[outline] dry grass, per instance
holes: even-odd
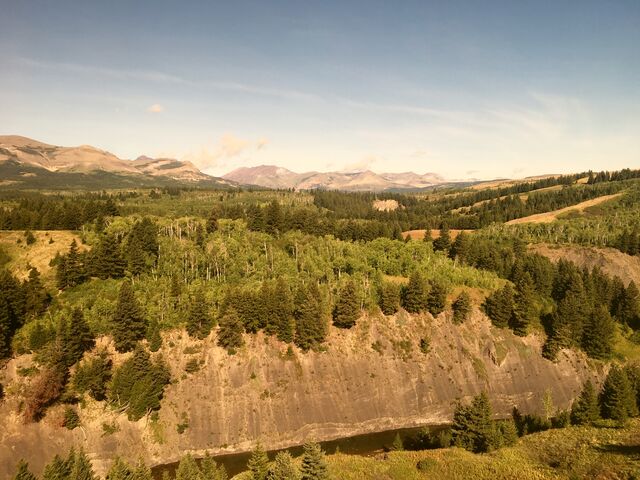
[[[588,208],[619,197],[623,193],[616,193],[616,194],[601,196],[578,204],[553,211],[533,215],[516,219],[506,222],[507,225],[511,225],[525,223],[550,223],[556,220],[558,216],[572,211],[581,212]]]
[[[76,233],[69,231],[33,231],[36,242],[27,246],[23,231],[0,231],[0,243],[5,249],[11,258],[6,267],[20,278],[26,278],[28,274],[28,265],[37,268],[46,284],[53,281],[54,271],[49,264],[58,252],[62,254],[67,252],[73,239],[78,243],[79,250],[87,250],[81,243],[80,238]]]

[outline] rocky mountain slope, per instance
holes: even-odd
[[[427,173],[422,175],[411,172],[399,173],[375,173],[369,170],[356,172],[316,172],[296,173],[284,168],[270,165],[264,165],[256,167],[245,167],[239,168],[223,176],[223,178],[242,184],[255,185],[270,188],[278,188],[302,190],[319,188],[333,190],[360,191],[411,190],[417,190],[427,188],[446,183],[444,179],[437,174]]]
[[[38,424],[23,424],[18,393],[28,388],[29,378],[17,373],[32,362],[28,355],[10,361],[0,379],[6,394],[0,406],[0,478],[7,478],[20,457],[24,457],[38,474],[53,454],[66,452],[71,445],[83,446],[102,475],[117,454],[135,462],[141,456],[149,465],[174,461],[187,451],[197,455],[250,450],[257,437],[267,449],[297,445],[309,439],[324,440],[363,433],[450,421],[455,399],[467,399],[485,389],[489,393],[496,415],[507,416],[515,404],[524,411],[542,411],[542,397],[549,391],[557,408],[567,408],[587,377],[599,382],[603,373],[592,371],[583,353],[563,351],[555,363],[541,357],[541,341],[537,336],[517,337],[507,330],[495,329],[484,315],[477,310],[469,321],[459,326],[452,324],[449,312],[434,319],[430,315],[412,316],[402,312],[391,317],[363,316],[352,330],[333,329],[324,352],[303,353],[262,335],[245,335],[247,345],[232,357],[217,345],[214,332],[202,342],[190,340],[184,332],[174,331],[166,335],[161,353],[171,366],[174,381],[167,389],[159,415],[130,423],[125,415],[102,403],[86,399],[79,409],[82,427],[70,431],[60,426],[64,405],[54,406]],[[199,370],[188,374],[186,366],[194,358],[200,365]],[[429,352],[420,351],[420,339],[428,338]]]
[[[213,177],[203,173],[189,162],[183,162],[173,159],[154,159],[147,157],[141,157],[133,161],[121,159],[110,153],[91,146],[63,147],[50,145],[21,136],[0,136],[0,186],[15,188],[24,187],[74,188],[79,187],[97,188],[143,186],[160,186],[174,184],[202,185],[228,187],[234,185],[232,182]]]

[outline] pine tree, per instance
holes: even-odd
[[[295,326],[295,320],[293,316],[294,306],[291,294],[284,278],[279,276],[273,291],[271,311],[270,316],[272,325],[276,335],[279,340],[288,343],[292,342],[294,338]]]
[[[147,267],[146,263],[145,254],[139,241],[131,241],[128,243],[127,254],[127,258],[128,270],[132,275],[137,276],[141,274],[145,271]]]
[[[101,240],[91,257],[91,270],[93,275],[101,279],[114,278],[119,278],[124,276],[125,267],[125,263],[120,251],[120,246],[115,236],[111,235],[105,235]],[[67,270],[69,269],[67,264]]]
[[[205,338],[210,332],[212,325],[212,321],[204,294],[203,290],[199,289],[192,300],[189,311],[186,328],[190,337],[201,339]]]
[[[120,353],[130,351],[134,348],[137,341],[143,338],[146,330],[146,321],[132,289],[130,282],[125,281],[120,288],[117,305],[112,321],[112,332],[116,348]]]
[[[638,411],[634,394],[625,371],[616,365],[613,365],[603,385],[602,391],[600,395],[600,407],[602,417],[615,420],[621,423],[625,422],[629,416],[637,415]]]
[[[464,263],[465,262],[470,249],[471,240],[469,236],[466,232],[460,232],[451,246],[448,254],[451,259],[460,261]]]
[[[36,476],[30,472],[28,467],[28,463],[21,459],[18,464],[16,473],[13,478],[13,480],[36,480]]]
[[[198,223],[195,233],[195,237],[194,241],[199,248],[204,249],[206,240],[205,231],[204,226],[203,228],[202,224]]]
[[[264,218],[265,228],[266,232],[275,235],[279,234],[282,230],[283,226],[283,214],[280,205],[278,201],[274,199],[266,208]]]
[[[343,328],[350,328],[354,326],[360,314],[360,304],[357,295],[355,283],[350,279],[345,285],[340,292],[333,311],[333,322],[336,327]]]
[[[587,380],[579,396],[573,404],[571,410],[571,423],[575,425],[585,425],[593,422],[600,418],[598,400],[596,392],[590,380]]]
[[[591,315],[584,329],[581,344],[582,348],[590,357],[600,359],[607,359],[611,357],[613,350],[613,346],[615,331],[615,324],[606,306],[599,306]]]
[[[318,443],[306,443],[303,448],[303,455],[301,469],[301,480],[329,480],[329,475],[325,458],[325,455]]]
[[[28,279],[23,285],[25,301],[25,316],[34,316],[36,317],[42,315],[50,302],[51,297],[48,294],[44,288],[40,279],[40,274],[36,268],[30,268]]]
[[[635,283],[632,281],[622,293],[619,300],[617,302],[615,313],[616,317],[620,323],[628,325],[634,329],[640,329],[640,293]]]
[[[408,284],[404,290],[402,298],[402,305],[405,310],[410,313],[421,313],[427,309],[427,291],[424,279],[416,269],[410,276]]]
[[[209,456],[208,451],[205,457],[201,460],[200,468],[206,480],[227,480],[228,476],[225,467],[222,465],[218,465],[213,458]]]
[[[73,463],[71,469],[70,478],[74,480],[98,480],[98,478],[95,474],[92,467],[91,463],[84,451],[81,450],[73,455]]]
[[[4,297],[4,293],[0,291],[0,359],[9,357],[11,353],[11,338],[13,337],[12,318],[11,311],[8,303]]]
[[[175,480],[207,480],[202,473],[196,462],[189,453],[181,458],[176,471]]]
[[[385,282],[380,286],[379,293],[379,305],[384,315],[392,315],[396,313],[400,306],[400,289],[396,284],[389,282]]]
[[[258,441],[247,464],[248,469],[251,473],[251,480],[267,480],[267,476],[269,471],[269,460],[266,453]]]
[[[525,336],[528,330],[528,326],[534,321],[536,312],[535,309],[535,288],[533,280],[528,272],[524,272],[522,276],[517,280],[514,301],[514,305],[511,318],[509,320],[509,325],[516,335]]]
[[[218,229],[218,220],[217,216],[216,211],[214,208],[207,219],[206,224],[206,232],[209,234],[216,232]]]
[[[459,403],[455,408],[452,427],[453,440],[456,445],[476,453],[489,451],[495,445],[492,426],[492,412],[488,397],[483,391],[482,393],[474,397],[470,405],[466,405]]]
[[[399,434],[397,432],[392,443],[392,450],[397,451],[403,451],[404,449],[404,445],[402,439]]]
[[[95,343],[95,338],[89,326],[84,318],[82,311],[75,307],[68,322],[66,322],[64,327],[68,330],[61,336],[61,346],[65,353],[65,357],[67,361],[67,366],[71,366],[81,359],[84,353],[94,347]]]
[[[277,454],[269,473],[268,478],[270,480],[301,480],[301,475],[291,455],[288,451],[284,451]]]
[[[507,327],[512,316],[514,307],[514,295],[512,287],[508,284],[501,289],[494,292],[485,300],[484,307],[486,313],[496,327],[503,328]]]
[[[244,341],[242,335],[244,329],[239,316],[236,310],[230,307],[219,320],[218,344],[227,350],[231,354],[235,353],[236,350],[244,345]]]
[[[448,252],[451,246],[451,238],[449,229],[447,225],[443,224],[441,227],[439,237],[433,241],[433,247],[434,251],[442,251],[446,253]]]
[[[464,323],[468,318],[471,313],[472,309],[471,299],[467,291],[462,291],[453,303],[452,307],[453,309],[453,322],[457,324]]]
[[[133,469],[132,474],[130,480],[153,480],[153,476],[150,468],[146,466],[146,465],[141,459]],[[212,477],[212,478],[206,480],[219,480]]]
[[[301,285],[297,291],[294,305],[294,315],[296,322],[296,332],[294,341],[300,348],[306,351],[324,342],[327,332],[327,326],[325,318],[325,307],[317,284],[313,283],[308,286]]]
[[[433,242],[433,240],[430,229],[425,229],[425,234],[424,232],[423,240],[425,243],[429,243]]]
[[[51,462],[46,465],[44,471],[43,476],[43,480],[69,480],[71,473],[71,465],[72,461],[62,459],[59,455],[56,454]]]
[[[431,283],[431,287],[429,292],[427,296],[427,309],[434,317],[440,314],[446,307],[446,303],[447,289],[443,283],[434,279]]]
[[[96,400],[100,401],[106,399],[107,387],[108,383],[111,378],[112,362],[106,350],[101,350],[97,355],[80,363],[76,369],[72,383],[74,388],[77,393],[81,394],[88,391],[90,396]]]
[[[162,337],[160,331],[160,326],[158,321],[155,319],[150,322],[149,327],[147,332],[147,336],[150,352],[157,352],[162,346]]]

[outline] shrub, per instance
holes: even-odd
[[[75,428],[80,426],[80,419],[76,411],[71,407],[67,407],[64,413],[63,426],[71,431]]]

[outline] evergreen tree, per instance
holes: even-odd
[[[391,282],[383,282],[379,290],[379,305],[384,315],[392,315],[396,313],[400,306],[400,290],[398,286]]]
[[[133,470],[131,480],[153,480],[153,476],[149,467],[147,467],[145,463],[141,460],[140,460]],[[208,480],[218,480],[213,478]]]
[[[268,478],[270,480],[301,480],[301,475],[291,455],[288,451],[278,452],[269,473]]]
[[[21,459],[18,464],[16,473],[13,477],[13,480],[36,480],[36,476],[30,472],[28,467],[28,463]]]
[[[71,465],[72,461],[62,459],[59,455],[56,454],[51,462],[45,466],[43,476],[43,480],[69,480],[71,473]]]
[[[329,475],[324,453],[318,443],[306,443],[303,448],[303,455],[301,469],[301,480],[329,480]]]
[[[535,288],[533,280],[528,272],[524,272],[522,276],[517,280],[514,301],[514,305],[511,318],[509,320],[509,325],[516,335],[525,336],[528,330],[528,326],[534,321],[536,312],[535,307]]]
[[[277,235],[282,231],[283,227],[283,214],[280,205],[278,201],[274,199],[266,208],[264,219],[265,228],[266,232],[273,235]]]
[[[248,469],[251,473],[251,480],[267,480],[267,476],[269,471],[269,460],[266,453],[258,441],[247,464]]]
[[[402,439],[399,434],[397,432],[392,443],[392,450],[397,451],[403,451],[404,449],[404,445]]]
[[[470,405],[466,405],[459,403],[455,408],[452,427],[453,440],[455,445],[466,449],[476,453],[489,451],[494,445],[493,427],[491,418],[492,414],[491,408],[487,394],[483,392],[474,397]]]
[[[209,333],[212,326],[212,320],[209,312],[207,303],[203,291],[199,289],[192,300],[189,311],[186,328],[189,335],[193,338],[204,339]]]
[[[75,452],[73,458],[71,469],[70,478],[74,480],[98,480],[98,478],[95,474],[92,467],[91,463],[84,451],[80,450],[79,452]]]
[[[334,325],[340,328],[350,328],[354,326],[360,314],[360,303],[357,297],[357,293],[355,283],[350,279],[345,285],[340,292],[333,311],[333,321]]]
[[[635,283],[632,281],[622,293],[616,305],[615,314],[620,323],[628,325],[634,329],[640,329],[640,294]]]
[[[91,257],[91,271],[93,275],[101,279],[114,278],[119,278],[124,276],[125,267],[125,263],[120,251],[120,246],[115,236],[111,235],[105,235],[101,240],[99,244],[96,248]],[[67,264],[67,270],[69,268]]]
[[[9,357],[11,354],[11,339],[13,335],[12,317],[10,308],[8,303],[4,297],[4,293],[0,291],[0,359]]]
[[[294,341],[300,348],[306,351],[324,342],[327,332],[327,325],[325,319],[325,309],[319,289],[317,284],[313,283],[307,286],[301,284],[296,294],[296,298],[294,304],[294,315],[296,322],[296,332]]]
[[[582,348],[590,357],[600,359],[607,359],[611,357],[613,350],[613,346],[615,330],[615,324],[606,306],[599,306],[591,315],[584,329],[581,344]]]
[[[44,313],[49,303],[51,298],[44,288],[40,279],[40,274],[36,268],[30,268],[28,279],[24,284],[23,289],[24,289],[25,311],[26,316],[39,316]]]
[[[507,327],[513,314],[514,304],[514,295],[512,287],[508,284],[501,289],[494,292],[485,300],[484,307],[486,313],[496,327],[503,328]]]
[[[571,423],[575,425],[585,425],[593,422],[600,418],[598,400],[596,392],[590,380],[587,380],[579,396],[573,404],[571,410]]]
[[[216,211],[214,208],[207,219],[206,224],[206,231],[208,234],[212,234],[218,230],[218,220],[217,216]]]
[[[451,259],[460,261],[464,263],[469,253],[471,240],[469,236],[466,232],[460,232],[451,246],[448,254]]]
[[[227,480],[228,476],[225,467],[222,465],[218,465],[213,458],[210,457],[208,453],[207,453],[200,464],[200,468],[206,480]]]
[[[158,321],[155,319],[150,322],[149,327],[147,332],[147,336],[150,352],[157,352],[162,346],[162,337],[160,331],[160,326]]]
[[[66,329],[66,332],[59,332],[59,340],[62,348],[65,353],[66,363],[68,367],[74,364],[81,359],[85,351],[91,350],[95,344],[95,338],[89,326],[84,318],[82,311],[78,308],[74,308],[68,322],[64,322],[64,325],[60,327]]]
[[[176,471],[175,480],[206,480],[197,463],[189,453],[181,458]]]
[[[423,240],[425,243],[429,243],[433,242],[432,234],[430,229],[425,229],[425,234],[424,232]]]
[[[146,264],[145,254],[139,241],[132,241],[128,243],[127,254],[127,261],[128,269],[131,274],[135,276],[142,274],[146,269],[147,265]]]
[[[83,282],[86,278],[86,270],[82,260],[83,256],[79,252],[76,240],[74,239],[71,243],[68,253],[60,258],[60,262],[57,267],[57,271],[56,275],[58,288],[62,289],[75,286]]]
[[[433,241],[433,247],[434,251],[442,251],[446,253],[448,252],[451,246],[451,238],[449,229],[447,225],[443,224],[441,227],[439,237]]]
[[[625,371],[616,365],[613,365],[603,385],[602,391],[600,395],[600,407],[602,417],[615,420],[623,424],[628,417],[637,415],[638,411],[635,396]]]
[[[279,277],[276,283],[274,293],[274,299],[275,303],[272,309],[272,317],[276,327],[276,335],[279,340],[289,343],[293,341],[295,330],[295,320],[293,315],[294,309],[293,299],[286,283],[283,277]]]
[[[429,283],[431,283],[431,287],[429,292],[427,296],[427,309],[434,317],[441,313],[445,309],[446,305],[447,288],[445,286],[441,281],[434,280]]]
[[[121,286],[115,312],[112,321],[112,332],[116,349],[120,352],[124,352],[131,351],[135,346],[137,341],[143,338],[146,330],[146,321],[132,289],[130,282],[124,281]]]
[[[425,282],[421,274],[416,269],[409,278],[409,282],[403,292],[402,301],[402,305],[405,310],[410,313],[421,313],[427,309],[427,290]]]
[[[101,350],[95,357],[85,360],[79,364],[74,374],[72,383],[74,388],[77,393],[81,394],[88,391],[90,396],[96,400],[100,401],[106,399],[107,387],[108,383],[111,377],[112,362],[106,350]]]
[[[467,291],[462,291],[453,303],[452,307],[453,309],[453,322],[457,324],[464,323],[468,319],[470,315],[472,310],[472,306],[470,297]]]
[[[242,335],[244,329],[243,328],[242,322],[236,310],[230,307],[219,320],[218,344],[227,350],[231,354],[235,353],[236,350],[244,345],[244,341]]]
[[[205,234],[205,230],[202,225],[199,222],[196,228],[194,243],[195,241],[196,245],[202,249],[204,249],[206,240]]]

